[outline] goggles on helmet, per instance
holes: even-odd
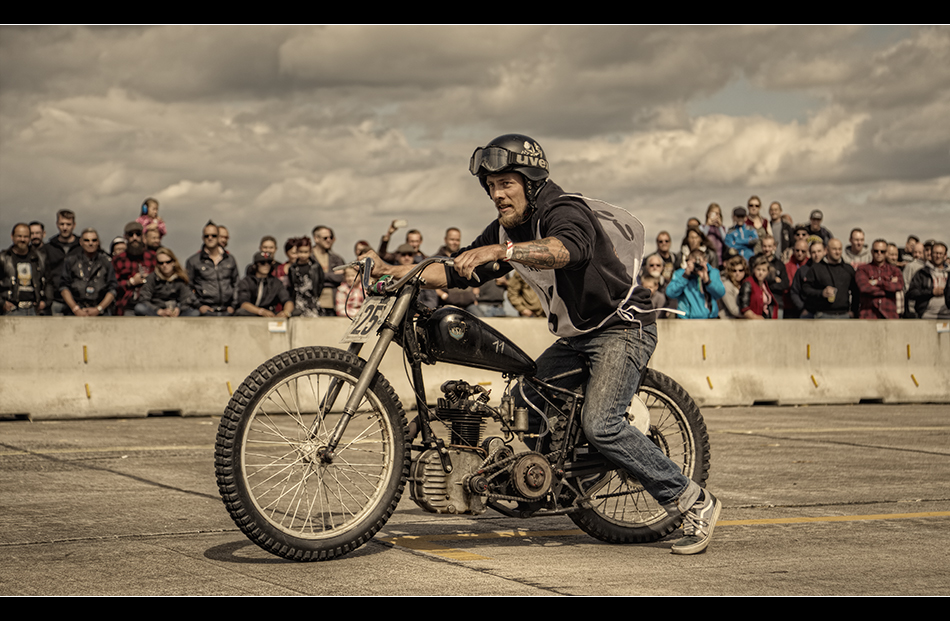
[[[480,170],[483,169],[489,173],[494,173],[502,170],[515,162],[515,154],[506,149],[496,146],[490,146],[477,148],[470,159],[470,173],[477,176]]]

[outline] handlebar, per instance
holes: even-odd
[[[419,274],[430,264],[439,263],[452,267],[455,261],[449,257],[430,257],[417,264],[406,274],[398,280],[387,279],[377,281],[374,285],[371,281],[373,262],[372,258],[367,257],[361,261],[357,261],[348,265],[335,267],[333,271],[342,271],[349,267],[355,267],[362,271],[362,282],[363,290],[371,294],[382,295],[398,291],[408,282]],[[499,262],[493,262],[491,266],[492,271],[497,271],[501,268]],[[475,273],[471,276],[477,281],[481,282]]]

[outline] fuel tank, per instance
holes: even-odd
[[[515,375],[533,375],[536,369],[534,361],[509,339],[474,315],[462,309],[451,306],[445,306],[435,311],[423,325],[427,352],[431,358],[444,362]]]

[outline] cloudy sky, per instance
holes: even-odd
[[[824,210],[826,226],[843,238],[854,225],[902,244],[908,234],[950,239],[950,26],[766,26],[272,26],[44,27],[0,26],[0,229],[8,232],[17,221],[42,220],[52,236],[57,209],[76,210],[79,227],[95,226],[105,240],[120,233],[147,195],[158,198],[170,231],[165,241],[183,259],[198,249],[202,224],[209,219],[228,225],[238,263],[248,263],[262,235],[272,234],[282,242],[323,222],[337,231],[337,251],[350,259],[354,242],[363,237],[375,244],[391,220],[402,217],[425,234],[424,251],[435,251],[448,225],[461,227],[465,241],[482,230],[495,211],[467,168],[472,149],[505,132],[527,133],[543,145],[560,186],[628,208],[644,222],[649,237],[666,228],[679,240],[688,216],[702,217],[710,201],[729,210],[755,194],[767,203],[777,199],[800,222],[813,207]]]

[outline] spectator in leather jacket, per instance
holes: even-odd
[[[199,313],[203,316],[233,316],[237,304],[236,299],[238,282],[240,278],[239,268],[233,257],[218,244],[218,227],[211,221],[203,229],[203,249],[189,258],[186,263],[186,274],[194,292]]]
[[[274,260],[272,254],[258,252],[254,254],[255,275],[243,277],[238,286],[237,301],[239,307],[234,314],[240,316],[253,316],[289,318],[293,312],[294,305],[287,290],[279,280],[271,275],[271,271],[274,265]]]
[[[193,307],[194,297],[185,271],[172,251],[161,246],[156,252],[157,267],[153,273],[149,274],[140,292],[139,301],[134,307],[135,315],[172,317],[185,316],[198,316],[198,310]]]
[[[91,317],[111,314],[111,306],[115,298],[117,287],[117,280],[109,255],[100,248],[99,235],[95,229],[87,228],[80,234],[80,251],[69,253],[64,261],[61,285],[61,293],[68,312],[76,316],[86,316]]]
[[[34,316],[45,310],[52,299],[52,286],[48,278],[46,254],[30,246],[31,236],[30,226],[23,223],[17,223],[12,230],[12,239],[13,243],[9,249],[0,252],[0,298],[2,302],[0,309],[4,315],[29,315]]]
[[[950,318],[950,298],[947,294],[948,269],[946,264],[947,252],[947,246],[941,242],[936,242],[931,249],[931,260],[927,261],[925,265],[915,273],[906,294],[918,317],[926,319],[943,319]]]

